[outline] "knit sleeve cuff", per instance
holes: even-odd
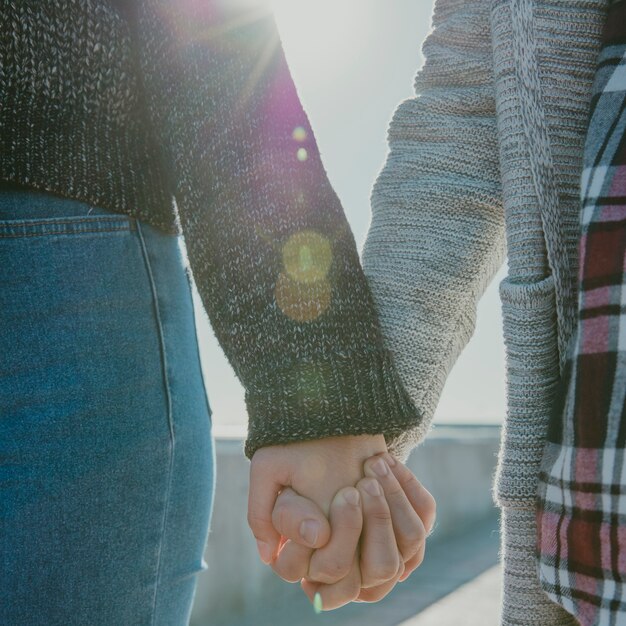
[[[401,383],[388,352],[374,352],[367,355],[333,355],[333,360],[295,364],[290,368],[278,371],[264,370],[246,389],[246,399],[249,416],[249,432],[245,447],[246,456],[250,459],[259,447],[345,435],[382,434],[389,441],[420,424],[421,418]]]

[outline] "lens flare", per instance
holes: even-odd
[[[330,242],[326,237],[312,230],[304,230],[296,233],[288,239],[283,248],[283,263],[285,271],[290,278],[298,282],[311,283],[326,278],[332,262],[332,251]]]
[[[308,158],[308,153],[306,149],[304,148],[299,148],[296,154],[298,161],[303,162],[307,160]]]
[[[293,131],[292,136],[293,139],[298,142],[303,142],[305,141],[307,137],[307,133],[305,129],[301,126],[297,126]]]
[[[329,307],[331,303],[331,285],[326,279],[308,283],[292,280],[286,273],[280,273],[275,289],[275,299],[282,312],[291,319],[298,322],[310,322],[320,317]]]

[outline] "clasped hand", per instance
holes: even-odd
[[[261,559],[286,581],[299,582],[311,602],[318,592],[325,610],[337,608],[351,601],[375,602],[387,595],[397,582],[406,579],[423,560],[426,538],[434,523],[435,503],[431,495],[407,468],[389,454],[382,435],[336,437],[262,448],[255,453],[251,464],[248,521],[257,542]]]

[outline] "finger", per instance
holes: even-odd
[[[359,602],[377,602],[386,596],[395,586],[399,580],[401,580],[404,573],[405,565],[400,558],[400,564],[397,572],[393,579],[378,586],[366,589],[362,588],[356,601]]]
[[[395,459],[392,455],[388,453],[384,455],[385,460],[400,484],[403,490],[414,509],[421,519],[424,525],[427,535],[431,534],[436,518],[436,503],[433,497],[427,489],[419,482],[415,476],[406,466]]]
[[[332,610],[338,608],[355,600],[359,595],[361,588],[361,579],[359,571],[358,559],[355,554],[348,574],[337,583],[330,585],[321,584],[305,579],[302,580],[301,585],[305,593],[311,602],[315,604],[315,595],[319,594],[320,598],[320,602],[322,610]]]
[[[424,559],[425,552],[426,546],[426,542],[424,542],[416,554],[408,561],[404,565],[404,571],[398,581],[402,582],[410,576],[412,572],[420,566]]]
[[[382,486],[386,500],[390,510],[396,542],[404,561],[411,559],[417,552],[426,539],[424,524],[408,499],[401,485],[382,456],[376,456],[367,460],[364,465],[364,471],[366,475],[376,478]]]
[[[280,535],[273,526],[272,513],[278,494],[283,487],[289,484],[288,476],[282,475],[279,469],[272,465],[270,457],[263,448],[254,453],[250,468],[250,481],[248,499],[248,523],[257,541],[257,545],[260,557],[264,563],[269,564],[275,559],[279,547]]]
[[[325,546],[314,553],[310,563],[307,578],[313,581],[328,584],[333,584],[344,578],[349,573],[357,551],[363,524],[362,512],[360,505],[360,495],[357,489],[350,486],[339,491],[335,496],[330,507],[330,521],[332,532],[330,540]]]
[[[277,557],[271,565],[274,572],[285,581],[294,583],[299,581],[306,576],[309,568],[309,564],[314,551],[310,548],[301,545],[291,540],[287,540],[280,550]]]
[[[276,499],[272,514],[272,521],[274,529],[282,536],[304,546],[312,548],[319,548],[327,544],[330,537],[330,525],[322,510],[312,501],[298,494],[290,488],[285,488]]]
[[[382,488],[376,479],[367,477],[360,480],[357,486],[362,498],[363,518],[363,530],[361,542],[361,551],[360,566],[363,588],[378,586],[392,579],[398,570],[400,560],[397,548],[390,511],[383,493]]]

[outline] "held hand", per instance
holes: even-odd
[[[362,586],[354,600],[368,602],[378,601],[388,594],[398,581],[404,581],[421,563],[424,556],[426,537],[434,525],[436,505],[432,495],[422,486],[409,469],[387,453],[367,460],[364,469],[367,476],[375,476],[383,488],[384,496],[382,504],[375,496],[368,498],[362,490],[369,478],[361,480],[358,485],[363,497],[364,528],[361,543],[360,567],[362,574]],[[345,591],[346,584],[343,580],[333,584],[317,584],[312,574],[302,582],[302,587],[312,602],[316,592],[320,594],[324,609],[336,608],[347,602]],[[390,568],[386,572],[380,566],[385,553],[380,540],[392,530],[394,542],[400,555],[398,569],[392,576]],[[387,504],[389,516],[385,513],[383,503]],[[334,528],[331,519],[331,529],[334,534]]]
[[[376,476],[383,488],[384,498],[371,492],[375,482],[370,477],[358,483],[359,491],[348,488],[340,490],[333,499],[330,509],[332,532],[330,543],[326,544],[329,534],[328,524],[321,510],[312,502],[289,489],[284,489],[277,500],[272,519],[276,534],[288,539],[277,558],[272,559],[272,567],[283,579],[294,582],[304,578],[303,587],[310,599],[319,591],[324,609],[336,608],[352,600],[375,601],[385,596],[399,580],[404,580],[422,562],[424,551],[424,539],[434,523],[435,503],[432,497],[407,468],[387,453],[367,460],[364,470],[368,476]],[[302,540],[301,531],[304,521],[317,522],[319,529],[316,545],[325,547],[313,553],[310,542]],[[358,500],[362,502],[367,526],[361,543],[362,551],[359,560],[355,560],[355,548],[358,544],[362,526],[361,508],[354,503]]]
[[[258,544],[261,558],[265,563],[273,563],[276,559],[280,545],[281,535],[298,542],[301,548],[316,548],[325,545],[331,537],[327,519],[335,496],[343,487],[353,487],[362,476],[363,463],[368,457],[387,451],[383,435],[364,435],[335,437],[262,448],[255,453],[251,461],[248,509],[248,522]],[[290,494],[292,506],[296,502],[306,514],[295,525],[294,518],[283,513],[291,509],[279,508],[279,519],[273,520],[272,514],[278,493],[291,486],[296,493]],[[309,505],[304,504],[304,498],[311,501]],[[322,520],[315,512],[323,512]],[[276,520],[280,532],[273,526]],[[356,493],[354,488],[347,493]],[[281,552],[285,552],[286,545]]]
[[[367,460],[364,469],[367,476],[376,476],[383,488],[391,513],[396,541],[404,563],[404,573],[399,580],[404,581],[422,562],[425,549],[425,539],[432,532],[436,515],[436,502],[431,494],[405,465],[398,461],[389,453]]]
[[[349,602],[359,599],[364,593],[385,595],[395,584],[404,571],[403,562],[397,547],[390,510],[379,482],[373,478],[364,478],[356,484],[362,504],[363,520],[363,529],[360,539],[360,549],[351,555],[350,568],[348,575],[340,579],[341,573],[337,572],[335,576],[320,576],[313,564],[318,552],[313,555],[308,574],[300,584],[311,601],[318,592],[322,607],[326,610],[337,608]],[[333,541],[335,529],[331,518],[331,538],[329,545]],[[355,548],[359,545],[356,541]]]

